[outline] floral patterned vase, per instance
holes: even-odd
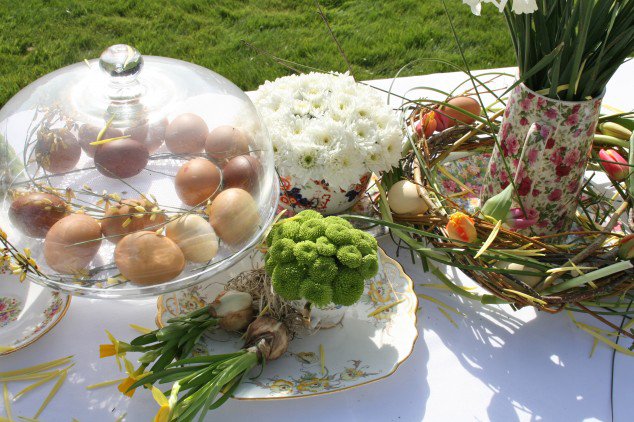
[[[354,206],[361,198],[368,187],[371,177],[371,173],[367,173],[360,177],[359,182],[350,186],[346,189],[331,187],[326,180],[311,180],[307,183],[303,184],[294,183],[292,177],[280,175],[280,205],[284,208],[296,213],[306,209],[313,209],[325,215],[340,213]]]
[[[481,203],[501,191],[514,180],[523,208],[530,218],[537,218],[538,224],[527,230],[528,234],[545,235],[568,230],[572,221],[571,216],[575,212],[585,170],[599,116],[601,98],[579,102],[569,102],[550,99],[534,92],[521,83],[512,92],[508,101],[498,136],[500,148],[494,148],[482,186]],[[508,164],[508,172],[503,160]],[[513,207],[520,206],[514,202]]]

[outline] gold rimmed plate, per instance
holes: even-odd
[[[340,323],[331,328],[297,335],[292,341],[286,354],[275,362],[268,362],[261,374],[256,379],[248,379],[237,389],[234,398],[245,400],[262,400],[296,398],[336,392],[352,388],[388,377],[411,355],[418,334],[416,326],[417,297],[414,292],[412,280],[405,274],[400,264],[379,250],[379,273],[371,280],[366,282],[364,294],[358,303],[349,307],[328,309],[320,312],[320,317],[327,320],[329,312]],[[219,274],[200,284],[189,289],[160,296],[158,302],[157,326],[162,327],[169,318],[185,314],[210,302],[222,291],[226,282],[240,273],[263,266],[262,255],[258,252],[254,252],[224,274]],[[216,330],[204,335],[194,349],[194,355],[225,353],[239,349],[243,343],[239,336]]]
[[[47,288],[28,281],[20,282],[17,277],[9,274],[0,274],[0,356],[7,355],[30,345],[47,333],[63,318],[70,304],[70,297]]]

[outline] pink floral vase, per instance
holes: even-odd
[[[602,97],[586,101],[572,102],[555,100],[536,94],[521,83],[512,92],[508,101],[498,136],[499,146],[494,148],[482,186],[481,204],[514,181],[521,205],[515,200],[513,206],[522,208],[530,219],[537,219],[537,224],[526,230],[526,234],[547,235],[567,230],[570,226],[577,204],[599,114]]]
[[[310,180],[309,182],[302,184],[295,183],[292,177],[280,175],[280,206],[294,213],[307,209],[313,209],[325,215],[329,215],[339,213],[348,210],[360,200],[367,189],[371,178],[371,173],[366,173],[360,177],[358,183],[353,184],[346,189],[330,186],[326,180]]]

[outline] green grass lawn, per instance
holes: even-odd
[[[99,55],[107,45],[122,43],[133,45],[143,54],[167,56],[193,62],[221,73],[244,89],[254,89],[265,80],[288,74],[289,70],[244,45],[242,39],[282,58],[320,69],[344,71],[346,67],[312,0],[120,0],[116,1],[24,0],[18,1],[0,0],[0,106],[20,89],[44,74],[66,65]],[[356,79],[390,78],[405,64],[421,58],[439,58],[460,64],[459,55],[440,0],[321,0],[328,18],[352,64]],[[493,7],[486,7],[482,17],[475,17],[460,0],[446,0],[470,64],[474,68],[512,65],[514,60],[511,44],[502,15]],[[423,61],[404,74],[418,74],[452,70],[446,66]]]

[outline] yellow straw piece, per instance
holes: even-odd
[[[0,378],[27,374],[40,371],[54,367],[63,365],[69,362],[73,356],[71,355],[59,359],[44,363],[21,369],[12,371],[4,372],[0,373]]]
[[[100,145],[119,140],[124,139],[130,138],[130,135],[124,135],[122,136],[121,136],[110,138],[105,139],[91,142],[89,145],[93,146],[97,146]]]
[[[474,257],[474,260],[478,258],[486,251],[496,238],[501,226],[503,220],[499,220],[494,227],[487,239],[478,251]]]
[[[397,301],[396,301],[384,306],[378,308],[369,314],[368,313],[368,317],[373,317],[383,312],[392,308],[405,301],[407,299],[401,299]]]
[[[34,419],[38,419],[41,414],[53,398],[64,382],[67,376],[67,370],[63,370],[55,384],[46,398],[33,418]]]
[[[15,395],[13,400],[16,401],[23,395],[44,384],[50,381],[55,378],[60,374],[58,373],[54,373],[26,387]]]
[[[39,419],[25,417],[23,416],[18,416],[18,418],[27,422],[40,422]]]
[[[503,289],[503,291],[515,294],[528,300],[532,302],[538,303],[542,305],[548,304],[544,301],[540,299],[535,298],[527,294],[511,289]]]
[[[0,346],[0,353],[8,352],[9,351],[13,350],[13,347],[7,346]]]
[[[477,196],[473,190],[468,187],[458,179],[446,170],[444,166],[436,166],[437,170],[446,177],[453,181],[461,188],[466,191],[475,196]]]
[[[5,410],[8,419],[10,422],[13,418],[12,414],[7,385],[5,382],[3,385],[3,395]]]
[[[555,273],[573,271],[577,271],[582,274],[584,273],[580,270],[590,270],[597,269],[597,267],[585,267],[575,266],[571,266],[569,267],[563,267],[553,268],[546,271],[546,273],[552,274]]]
[[[112,123],[114,116],[112,116],[106,123],[106,125],[102,128],[98,134],[96,141],[100,141],[105,133]]]
[[[129,324],[130,327],[143,334],[147,334],[151,332],[152,332],[152,330],[148,328],[135,324]]]
[[[13,421],[5,417],[0,416],[0,422],[13,422]]]
[[[325,374],[325,354],[323,344],[320,344],[319,349],[320,355],[320,359],[321,373],[323,377]]]
[[[91,390],[105,387],[110,386],[116,384],[118,384],[127,379],[127,378],[128,377],[114,380],[106,381],[86,386],[86,390]]]
[[[441,307],[453,312],[454,313],[461,316],[465,315],[456,309],[439,300],[431,296],[426,295],[418,292],[417,296],[429,301],[430,301]]]
[[[44,372],[36,373],[6,377],[1,377],[0,382],[4,382],[23,381],[35,380],[45,378],[53,374],[59,374],[59,371],[51,371],[49,372]]]
[[[458,325],[448,312],[441,307],[437,307],[437,308],[450,322],[454,327],[458,329],[459,327]]]

